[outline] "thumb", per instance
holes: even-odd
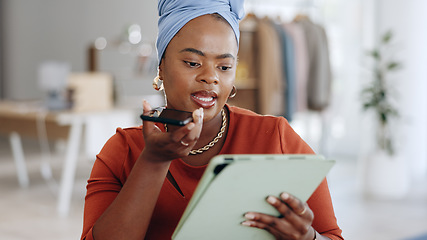
[[[154,122],[143,120],[143,124],[142,128],[143,132],[144,135],[148,135],[152,133],[157,130],[160,131],[160,130],[154,123]],[[144,99],[143,102],[143,113],[144,115],[149,113],[152,109],[149,103]]]

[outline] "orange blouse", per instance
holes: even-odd
[[[81,239],[92,240],[92,226],[115,198],[124,184],[144,146],[144,142],[141,127],[124,129],[117,129],[116,133],[105,145],[98,155],[93,167],[87,186],[87,192],[85,200],[83,232]],[[219,154],[284,154],[313,153],[312,149],[293,131],[286,119],[282,117],[266,116],[259,115],[247,110],[226,105],[229,110],[229,127],[225,143]],[[192,195],[207,165],[196,167],[187,164],[180,159],[175,159],[171,164],[169,170],[180,187],[184,198],[169,181],[165,178],[145,239],[170,239],[172,234]],[[325,179],[313,194],[307,202],[315,215],[313,226],[318,232],[334,240],[342,239],[341,230],[337,224],[326,179]]]

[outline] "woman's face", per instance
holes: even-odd
[[[218,19],[211,15],[203,15],[188,22],[175,36],[170,42],[159,67],[159,75],[162,80],[164,85],[168,108],[189,111],[193,111],[200,107],[204,108],[204,120],[207,121],[218,115],[218,114],[228,99],[234,83],[238,51],[237,42],[233,31],[226,21]]]

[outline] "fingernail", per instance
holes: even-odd
[[[199,121],[200,123],[203,122],[204,112],[203,108],[199,108]]]
[[[282,192],[281,197],[283,200],[287,200],[289,198],[289,194],[287,193],[283,193]]]
[[[277,203],[277,199],[276,198],[272,196],[268,196],[267,198],[267,202],[269,202],[271,204],[276,204]]]
[[[241,221],[241,225],[246,226],[251,226],[251,222],[247,221],[243,221],[242,223]]]
[[[194,128],[195,127],[194,123],[190,123],[187,125],[187,129],[190,130]]]
[[[146,99],[143,99],[143,108],[150,109],[150,106]]]
[[[251,213],[247,213],[243,216],[246,218],[250,220],[251,220],[255,219],[255,215]]]

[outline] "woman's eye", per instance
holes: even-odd
[[[200,65],[200,64],[194,62],[184,61],[185,63],[191,67],[196,67]]]
[[[231,69],[233,67],[226,66],[222,66],[219,68],[223,71],[226,71]]]

